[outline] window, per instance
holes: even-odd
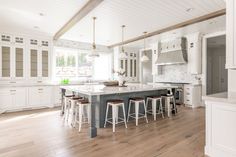
[[[55,47],[55,61],[54,74],[56,79],[63,79],[67,78],[71,80],[78,80],[85,79],[88,77],[93,77],[94,80],[106,80],[111,78],[112,73],[111,68],[112,70],[112,54],[110,53],[101,53],[99,57],[92,61],[88,60],[87,55],[90,51],[82,50],[57,47],[56,49]]]

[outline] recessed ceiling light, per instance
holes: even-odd
[[[39,13],[39,16],[45,16],[45,14],[43,13]]]
[[[186,12],[190,12],[194,10],[194,8],[190,8],[186,9]]]
[[[39,27],[38,26],[34,26],[34,29],[39,29]]]

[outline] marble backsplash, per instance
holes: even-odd
[[[158,75],[155,76],[155,82],[171,82],[188,83],[195,83],[197,81],[196,77],[201,77],[197,75],[193,75],[188,72],[188,68],[187,64],[183,64],[181,65],[168,65],[162,66],[162,73]]]

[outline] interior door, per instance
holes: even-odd
[[[222,92],[227,91],[228,77],[227,79],[228,73],[225,67],[226,61],[226,56],[220,56],[219,59],[219,76],[220,74],[219,78],[220,76],[219,81],[219,92]]]

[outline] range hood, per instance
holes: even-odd
[[[162,42],[160,46],[161,46],[160,51],[160,52],[156,61],[156,65],[164,65],[181,64],[185,64],[187,61],[187,57],[186,42],[186,38],[178,38],[171,41],[166,42]]]

